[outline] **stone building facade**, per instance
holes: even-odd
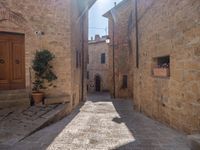
[[[88,0],[84,1],[78,0],[62,0],[58,1],[54,0],[46,1],[35,1],[21,0],[14,2],[11,0],[2,0],[0,3],[0,31],[1,37],[6,35],[10,36],[15,35],[22,35],[24,38],[24,47],[25,51],[23,55],[25,64],[24,73],[25,79],[24,77],[25,84],[24,89],[29,90],[32,82],[30,76],[33,72],[31,69],[32,61],[36,50],[47,49],[56,55],[53,64],[55,73],[58,78],[54,83],[57,87],[53,89],[49,89],[45,90],[46,96],[58,99],[60,98],[69,100],[71,105],[74,108],[82,99],[83,101],[86,91],[86,75],[87,45],[88,31],[87,33],[88,23],[88,10],[95,0]],[[40,35],[35,33],[43,33]]]
[[[144,113],[148,116],[179,130],[189,133],[196,133],[200,132],[200,71],[200,49],[200,1],[198,0],[147,0],[135,0],[127,1],[125,0],[110,11],[116,20],[116,24],[119,23],[124,24],[125,28],[129,28],[129,37],[131,37],[131,45],[129,45],[131,52],[131,63],[126,62],[127,66],[129,64],[130,70],[133,70],[132,81],[133,90],[133,99],[135,107],[140,111]],[[126,20],[129,20],[129,24],[122,21],[123,17],[119,18],[117,14],[124,13],[125,10],[132,14],[126,16]],[[112,37],[112,18],[109,21],[109,36]],[[124,32],[121,32],[119,28],[115,25],[116,32],[123,36]],[[119,47],[115,45],[115,51]],[[118,9],[124,6],[123,10]],[[125,4],[129,2],[129,6]]]
[[[106,41],[107,36],[100,37],[99,35],[96,35],[95,39],[89,41],[89,46],[88,50],[89,58],[89,63],[87,67],[88,75],[88,92],[93,92],[98,91],[102,92],[103,91],[109,91],[109,51],[109,47]]]
[[[136,61],[132,65],[134,69],[133,83],[134,87],[133,91],[134,95],[133,101],[138,109],[149,116],[180,130],[190,133],[200,132],[200,73],[200,14],[200,0],[161,0],[163,1],[155,0],[138,0],[137,3],[133,0],[133,30],[132,34],[133,56],[132,54],[134,60],[138,59],[138,66],[137,68]],[[159,63],[168,63],[168,69],[170,73],[164,77],[156,76],[155,68],[158,68]],[[136,38],[136,19],[135,15],[136,9],[135,4],[137,4],[138,32],[138,51],[136,45],[137,41]],[[137,50],[138,52],[138,57],[137,59]]]
[[[105,14],[103,16],[109,19],[109,36],[110,40],[109,51],[109,64],[110,90],[113,96],[114,94],[114,88],[115,90],[115,97],[120,98],[132,98],[132,77],[133,77],[131,64],[132,66],[132,60],[131,53],[132,53],[130,45],[131,42],[129,36],[130,38],[129,25],[129,18],[131,14],[132,9],[131,4],[131,0],[124,0],[112,9]],[[114,56],[113,53],[113,44],[114,46]],[[113,71],[115,76],[114,78],[113,76]],[[114,57],[114,64],[113,61],[113,55]],[[113,43],[114,40],[114,45]],[[113,70],[114,67],[114,72]]]

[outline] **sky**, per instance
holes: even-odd
[[[97,1],[91,8],[89,12],[89,40],[93,35],[93,37],[97,34],[102,35],[100,36],[107,35],[108,33],[108,19],[102,16],[104,14],[109,10],[114,7],[114,2],[117,2],[117,4],[123,0],[97,0]]]

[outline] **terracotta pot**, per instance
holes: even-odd
[[[170,73],[169,72],[169,68],[154,68],[153,71],[154,76],[159,77],[169,77]]]
[[[44,97],[44,93],[40,92],[33,92],[32,95],[33,99],[35,104],[37,104],[41,103]]]

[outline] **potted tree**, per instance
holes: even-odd
[[[33,62],[32,69],[34,70],[35,74],[34,74],[35,79],[33,83],[32,93],[32,97],[35,104],[41,103],[43,99],[45,94],[44,93],[42,90],[42,89],[46,89],[45,85],[49,86],[50,87],[55,87],[52,82],[53,81],[57,79],[57,76],[53,73],[52,68],[53,68],[51,64],[50,63],[55,57],[52,53],[47,50],[39,50],[41,51],[36,51],[36,53]]]

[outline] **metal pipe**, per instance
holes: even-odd
[[[115,82],[115,33],[114,29],[115,31],[114,27],[115,29],[114,16],[113,19],[113,42],[112,46],[113,50],[113,97],[115,100],[116,97],[116,95],[115,90],[116,88],[115,85],[116,87]]]
[[[85,58],[84,54],[85,56],[84,49],[85,51],[84,40],[84,26],[85,26],[83,17],[84,17],[84,16],[81,18],[81,22],[82,26],[81,25],[82,29],[82,32],[81,30],[82,34],[82,47],[81,45],[82,49],[82,78],[81,76],[82,80],[82,92],[81,90],[82,94],[81,92],[81,98],[83,102],[84,100],[84,79],[85,75],[84,77],[85,69]]]
[[[136,22],[135,20],[136,24],[135,27],[136,25],[136,67],[139,68],[139,38],[138,23],[138,4],[137,0],[135,0],[135,18]]]

